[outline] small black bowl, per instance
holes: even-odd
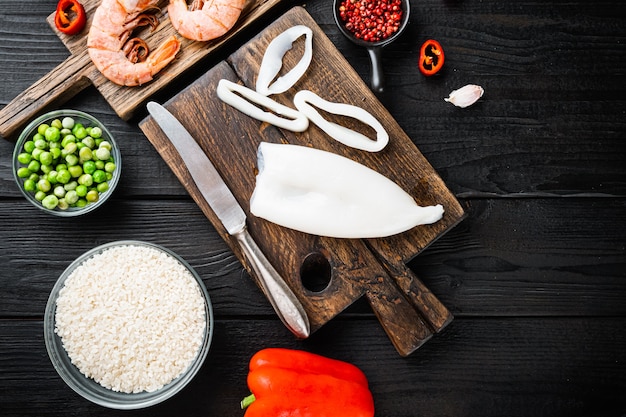
[[[346,28],[340,16],[339,9],[343,0],[333,0],[333,13],[335,22],[344,36],[357,45],[365,48],[368,52],[371,62],[371,83],[370,88],[377,94],[384,92],[384,77],[382,67],[381,49],[385,46],[397,39],[408,25],[410,14],[410,0],[402,0],[402,9],[403,13],[401,22],[398,31],[391,36],[380,41],[372,42],[359,39],[351,32]]]

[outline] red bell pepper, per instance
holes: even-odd
[[[365,376],[360,369],[349,363],[302,351],[278,348],[268,348],[258,352],[252,357],[247,381],[250,389],[253,394],[242,401],[242,408],[247,408],[245,417],[372,417],[374,413],[374,402]]]
[[[426,76],[431,76],[437,73],[443,66],[445,58],[443,49],[438,41],[430,39],[425,42],[421,47],[419,61],[418,63],[420,72]]]
[[[57,6],[55,17],[55,27],[61,32],[67,35],[74,35],[80,32],[86,24],[87,19],[84,7],[76,0],[60,0]]]

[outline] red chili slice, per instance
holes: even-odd
[[[431,39],[423,43],[420,51],[419,64],[419,69],[422,74],[426,76],[431,76],[435,74],[443,67],[444,61],[444,52],[439,42]]]
[[[83,5],[75,0],[60,0],[57,6],[55,17],[55,27],[61,32],[67,35],[74,35],[80,32],[84,27],[86,23],[86,14]]]

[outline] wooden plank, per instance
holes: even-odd
[[[626,233],[626,204],[622,200],[588,199],[498,200],[475,201],[469,206],[468,219],[433,244],[408,265],[423,280],[426,286],[458,317],[545,316],[562,317],[597,316],[626,316],[626,287],[624,283],[626,267],[624,240]],[[129,201],[114,197],[103,209],[81,219],[65,221],[42,213],[22,199],[3,201],[0,205],[0,219],[15,218],[15,213],[21,213],[19,221],[0,221],[0,317],[35,318],[42,316],[49,293],[59,275],[76,257],[95,246],[113,240],[140,239],[164,245],[183,256],[200,274],[213,298],[216,315],[234,316],[273,315],[273,311],[251,279],[244,273],[240,263],[192,199],[181,200],[155,199]],[[371,310],[364,302],[337,317],[372,316]],[[286,328],[283,337],[290,337]]]
[[[420,416],[491,417],[532,415],[538,417],[571,416],[621,416],[626,407],[623,394],[626,389],[626,336],[622,330],[626,324],[626,318],[578,318],[460,319],[453,322],[445,333],[434,338],[420,350],[420,354],[400,359],[387,345],[375,320],[333,321],[304,343],[283,337],[282,324],[277,320],[225,320],[218,317],[213,344],[204,367],[184,391],[162,404],[134,412],[138,415],[168,415],[241,417],[239,402],[249,392],[246,386],[247,363],[254,352],[268,345],[308,350],[353,363],[366,372],[375,403],[376,415],[414,417],[418,411]],[[92,416],[111,416],[113,411],[88,402],[77,395],[58,378],[45,352],[40,321],[0,321],[0,390],[3,394],[0,408],[4,417],[35,415],[43,417],[61,415],[71,409],[73,413]],[[534,354],[528,354],[529,343]]]
[[[185,39],[177,34],[167,17],[167,0],[160,0],[159,27],[149,34],[144,32],[142,36],[153,49],[169,36],[177,35],[181,42],[181,50],[174,61],[164,69],[149,83],[136,87],[123,87],[110,82],[97,70],[87,54],[87,37],[95,9],[100,4],[100,0],[83,0],[83,4],[89,17],[86,27],[80,34],[70,37],[57,32],[54,23],[54,12],[48,18],[49,24],[67,46],[72,55],[31,86],[16,97],[0,111],[0,135],[7,137],[11,136],[37,114],[50,106],[62,104],[91,84],[95,86],[119,116],[127,121],[139,106],[145,103],[148,98],[163,89],[209,54],[216,50],[247,27],[277,4],[281,0],[248,0],[237,23],[226,35],[208,42],[198,42]]]

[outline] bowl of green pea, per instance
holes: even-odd
[[[15,145],[13,157],[13,171],[16,182],[25,198],[38,208],[46,212],[63,217],[70,217],[86,214],[100,207],[110,197],[119,181],[121,170],[121,153],[113,137],[104,125],[91,115],[77,110],[57,110],[45,114],[32,121],[21,133]]]

